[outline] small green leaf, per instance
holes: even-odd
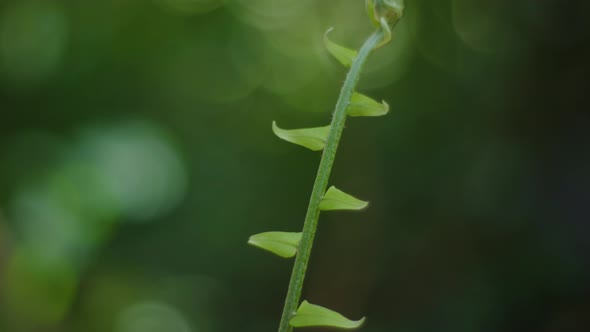
[[[360,116],[381,116],[387,114],[389,111],[389,105],[384,101],[380,103],[373,99],[359,93],[355,92],[352,96],[350,105],[348,107],[347,111],[348,115],[353,117]]]
[[[284,258],[289,258],[296,255],[298,246],[301,238],[301,233],[285,232],[266,232],[250,236],[248,244],[255,246],[273,253]]]
[[[327,50],[342,64],[346,67],[350,67],[353,61],[356,57],[358,52],[354,50],[345,47],[337,44],[331,41],[328,37],[329,32],[334,28],[329,28],[324,35],[324,44]]]
[[[319,151],[323,149],[326,143],[330,129],[330,126],[320,127],[301,129],[287,130],[279,128],[273,120],[272,127],[274,134],[283,140],[303,146],[314,151]]]
[[[329,188],[320,202],[319,209],[323,211],[336,210],[360,210],[368,206],[368,202],[362,201],[332,186]]]
[[[302,327],[315,327],[319,326],[326,327],[331,327],[345,329],[355,329],[360,327],[364,323],[365,319],[364,317],[357,321],[350,320],[338,313],[329,309],[303,301],[300,306],[295,315],[290,321],[290,325],[297,328]]]

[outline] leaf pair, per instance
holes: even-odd
[[[365,319],[364,317],[357,321],[351,320],[336,312],[326,308],[303,301],[297,311],[295,315],[290,321],[290,325],[297,328],[302,327],[331,327],[343,329],[355,329],[360,327],[364,323]]]
[[[328,138],[331,127],[329,126],[288,130],[278,127],[274,120],[272,124],[272,129],[275,135],[284,140],[307,148],[313,151],[319,151],[324,149]],[[389,105],[385,102],[380,103],[364,95],[355,92],[352,96],[347,111],[348,115],[353,117],[364,116],[381,116],[389,113]]]
[[[289,258],[294,257],[297,253],[302,233],[271,231],[273,232],[266,232],[253,235],[248,239],[248,244],[255,246],[284,258]],[[369,202],[362,201],[332,186],[326,192],[319,204],[319,209],[323,211],[342,210],[359,210],[365,208]]]

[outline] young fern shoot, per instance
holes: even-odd
[[[376,30],[369,36],[358,52],[339,45],[328,39],[329,29],[324,36],[325,48],[343,65],[350,68],[337,101],[331,124],[327,126],[292,130],[280,129],[274,121],[272,127],[274,134],[284,140],[317,151],[323,150],[322,156],[310,198],[302,232],[267,232],[251,236],[248,243],[286,258],[295,257],[295,260],[278,332],[291,332],[293,328],[319,326],[347,329],[355,329],[363,324],[364,318],[357,321],[350,320],[334,311],[305,301],[300,303],[302,288],[321,211],[342,210],[359,210],[365,208],[368,204],[332,186],[327,190],[329,178],[347,116],[380,116],[388,113],[389,105],[384,102],[378,102],[356,91],[356,86],[366,60],[373,51],[391,41],[391,31],[403,16],[403,0],[366,0],[367,13]]]

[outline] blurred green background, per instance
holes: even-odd
[[[246,245],[249,235],[269,230],[300,231],[320,155],[276,139],[270,130],[273,119],[286,128],[327,125],[346,72],[322,48],[322,34],[333,26],[332,40],[357,48],[371,31],[362,0],[133,0],[67,1],[1,0],[0,11],[0,332],[155,332],[274,331],[278,324],[292,263]],[[590,123],[588,113],[590,41],[590,2],[547,0],[406,0],[407,16],[395,31],[394,43],[374,53],[358,87],[361,92],[390,103],[393,111],[386,117],[349,119],[330,182],[372,204],[362,213],[323,213],[304,289],[304,298],[356,318],[368,315],[365,332],[488,331],[590,331]]]

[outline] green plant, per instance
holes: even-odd
[[[380,116],[388,113],[389,107],[386,102],[380,103],[355,91],[363,67],[371,52],[387,43],[391,40],[391,30],[401,19],[403,12],[403,0],[366,0],[366,8],[369,16],[376,29],[364,43],[358,52],[339,45],[329,40],[327,31],[324,40],[326,48],[337,60],[350,69],[341,90],[330,126],[291,130],[280,129],[273,121],[272,130],[279,138],[308,148],[315,151],[323,150],[322,156],[313,188],[303,227],[303,231],[299,233],[281,232],[267,232],[251,236],[248,243],[287,258],[296,256],[279,328],[279,332],[290,332],[294,327],[327,326],[348,329],[360,327],[364,320],[352,321],[333,311],[304,301],[299,305],[303,283],[318,223],[320,211],[337,210],[358,210],[366,207],[367,203],[357,199],[332,186],[326,191],[330,174],[347,116]]]

